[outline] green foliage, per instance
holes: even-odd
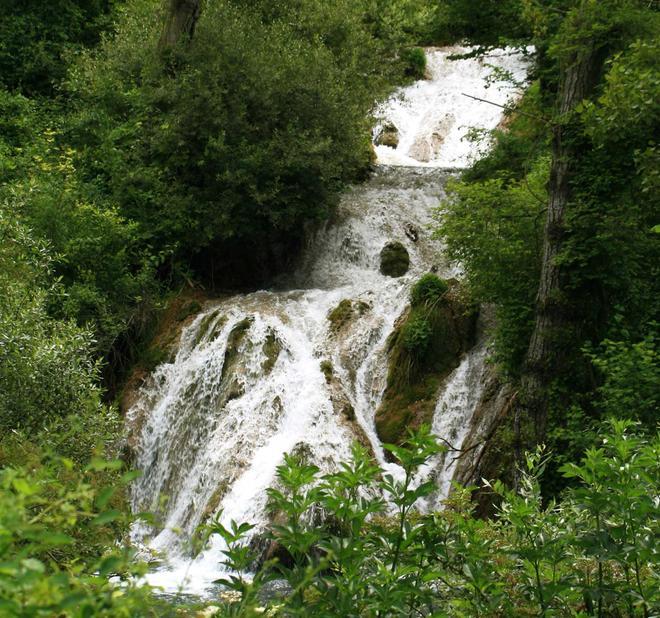
[[[361,0],[357,3],[363,6],[364,18],[376,39],[382,42],[386,49],[395,50],[402,46],[432,42],[435,35],[434,29],[438,18],[439,6],[437,2],[426,0]]]
[[[412,306],[425,305],[432,305],[436,303],[442,298],[449,288],[446,282],[433,273],[427,273],[416,282],[411,289],[410,298]]]
[[[178,51],[172,66],[165,72],[155,52],[160,22],[150,2],[132,4],[117,28],[117,35],[103,44],[99,52],[87,54],[72,71],[69,86],[79,110],[69,129],[78,149],[83,177],[94,178],[117,205],[122,216],[137,223],[141,241],[186,262],[203,252],[217,266],[216,273],[228,283],[242,283],[269,262],[267,251],[277,244],[289,247],[302,235],[303,224],[326,218],[340,184],[362,173],[370,159],[367,113],[373,101],[376,52],[355,11],[339,12],[343,4],[303,5],[273,13],[267,22],[254,10],[239,9],[228,2],[210,3],[204,10],[190,46]],[[334,30],[325,37],[326,17]],[[291,13],[301,18],[291,23]]]
[[[44,245],[31,239],[25,228],[11,220],[7,207],[0,208],[0,425],[3,431],[14,429],[40,430],[50,418],[100,409],[99,394],[96,384],[98,369],[90,359],[91,338],[89,334],[69,322],[55,320],[49,317],[46,306],[47,293],[38,283],[47,280],[48,256]]]
[[[10,90],[20,90],[27,95],[50,94],[59,80],[64,77],[66,69],[65,57],[67,53],[82,46],[90,46],[97,42],[101,33],[109,24],[109,18],[116,0],[50,0],[46,3],[39,0],[1,0],[0,7],[3,19],[0,23],[0,85]]]
[[[514,108],[504,111],[504,126],[489,133],[473,132],[469,135],[476,143],[481,142],[488,147],[481,149],[480,156],[462,175],[463,181],[476,182],[496,178],[502,178],[508,181],[520,180],[531,171],[536,161],[548,152],[550,137],[547,124],[544,118],[548,111],[544,106],[542,89],[539,80],[535,80],[529,86]]]
[[[649,443],[629,433],[633,423],[622,421],[612,421],[610,432],[603,441],[603,447],[588,449],[581,464],[567,464],[562,470],[566,476],[579,479],[582,485],[571,492],[573,512],[577,512],[578,516],[574,525],[576,545],[588,556],[596,561],[595,578],[583,583],[587,607],[597,606],[598,616],[609,605],[623,605],[631,615],[646,614],[660,606],[657,566],[660,558],[656,542],[659,531],[658,502],[652,495],[657,495],[659,474],[658,437]]]
[[[154,275],[159,258],[148,254],[139,244],[137,225],[124,219],[113,206],[89,194],[89,190],[80,184],[73,162],[75,152],[69,149],[62,151],[54,147],[55,136],[46,134],[38,160],[40,171],[37,182],[28,180],[30,187],[13,188],[27,196],[22,211],[26,221],[35,233],[48,241],[55,256],[53,270],[62,283],[65,296],[51,300],[53,313],[61,317],[75,319],[78,324],[86,325],[94,330],[98,352],[104,354],[111,349],[120,335],[126,331],[130,322],[135,331],[148,313],[158,290]]]
[[[658,236],[653,230],[658,218],[658,151],[652,137],[658,132],[658,38],[660,15],[648,4],[631,0],[624,2],[521,2],[521,17],[528,23],[537,51],[536,81],[510,117],[506,132],[494,131],[495,147],[451,188],[445,212],[439,211],[440,230],[446,239],[450,255],[463,265],[470,288],[477,299],[495,304],[498,321],[495,331],[496,360],[513,379],[521,372],[532,329],[541,255],[541,230],[546,202],[547,154],[551,140],[559,135],[571,151],[569,187],[570,201],[558,230],[548,227],[547,238],[560,234],[559,287],[550,301],[565,326],[552,333],[553,353],[559,355],[558,373],[547,393],[550,400],[548,435],[557,459],[546,468],[545,490],[554,494],[567,481],[558,477],[556,462],[576,460],[593,442],[601,419],[616,407],[616,414],[644,421],[652,431],[654,398],[647,393],[654,388],[658,306]],[[557,91],[561,73],[588,49],[603,61],[603,70],[595,76],[594,94],[572,111],[557,112]],[[638,377],[641,398],[634,399]],[[508,239],[500,246],[497,238]]]
[[[416,79],[422,79],[425,77],[426,65],[426,56],[424,50],[418,47],[414,47],[403,50],[401,54],[402,59],[406,64],[407,66],[405,70],[406,74]]]
[[[411,353],[418,356],[423,356],[430,344],[432,333],[432,329],[427,317],[423,315],[418,315],[406,322],[401,331],[402,342],[403,346]]]
[[[603,341],[600,353],[589,354],[595,366],[603,375],[603,382],[598,389],[602,411],[605,415],[617,414],[626,418],[637,419],[643,422],[645,426],[652,428],[657,421],[658,402],[660,379],[660,359],[657,348],[657,344],[652,335],[641,341],[633,344],[626,342]]]
[[[634,433],[631,423],[613,421],[599,448],[588,451],[581,463],[564,467],[563,474],[579,480],[579,486],[568,491],[560,503],[542,501],[540,483],[548,458],[541,449],[527,456],[517,493],[498,483],[490,486],[502,499],[496,520],[476,520],[470,513],[468,491],[456,487],[443,512],[420,516],[415,508],[435,490],[433,481],[421,482],[418,474],[440,450],[426,427],[411,436],[405,446],[387,446],[401,468],[397,478],[378,469],[363,449],[355,446],[352,461],[341,464],[337,473],[318,478],[318,469],[289,456],[278,470],[278,488],[269,492],[280,523],[271,526],[268,537],[295,558],[288,563],[270,562],[249,584],[243,576],[255,558],[244,539],[252,526],[233,523],[228,530],[217,521],[209,530],[222,535],[227,544],[225,565],[238,572],[222,582],[243,594],[238,602],[222,606],[220,616],[249,616],[265,611],[278,615],[447,615],[454,616],[497,615],[518,616],[611,615],[648,616],[658,609],[660,602],[657,569],[660,557],[656,544],[660,511],[657,503],[660,437],[647,442]],[[292,592],[261,606],[259,591],[274,576],[286,578]],[[320,512],[328,514],[325,525],[310,515]]]
[[[503,368],[514,373],[526,351],[532,326],[534,301],[538,284],[542,244],[541,239],[549,161],[544,157],[535,163],[534,168],[519,181],[500,177],[477,181],[455,181],[448,183],[448,198],[437,212],[438,234],[446,243],[448,256],[463,266],[470,291],[475,300],[495,304],[497,310],[496,355]]]
[[[33,137],[35,118],[35,105],[27,98],[18,94],[12,94],[0,88],[0,182],[6,182],[14,177],[21,165],[17,160],[23,148],[27,145]]]
[[[58,616],[76,618],[90,616],[124,617],[161,615],[151,608],[150,589],[138,584],[139,576],[144,574],[144,566],[134,561],[134,552],[125,546],[106,549],[112,541],[115,528],[125,529],[128,522],[123,514],[112,507],[114,490],[110,488],[99,490],[94,489],[94,477],[105,470],[122,468],[120,462],[93,461],[77,480],[73,462],[68,459],[56,459],[38,471],[8,466],[0,471],[0,563],[0,612],[4,616]],[[129,474],[122,477],[121,484],[129,482],[134,476]],[[109,577],[115,577],[121,583],[110,584]]]
[[[654,102],[660,94],[660,83],[658,79],[658,36],[650,40],[639,39],[613,58],[606,73],[601,96],[595,100],[586,102],[579,110],[580,134],[574,137],[586,148],[574,180],[575,201],[568,218],[569,235],[561,260],[568,274],[567,285],[579,315],[596,327],[587,334],[596,342],[606,336],[613,339],[629,337],[633,340],[646,336],[649,322],[656,320],[660,310],[657,266],[660,253],[660,244],[652,229],[659,216],[657,170],[653,163],[659,156],[652,137],[660,128],[660,115]],[[660,32],[660,24],[655,19],[656,32]],[[655,22],[649,14],[649,23]]]
[[[442,0],[439,4],[435,18],[433,34],[435,39],[448,43],[452,43],[458,40],[466,39],[478,44],[489,45],[495,45],[528,38],[530,33],[529,23],[524,19],[523,10],[524,0]]]

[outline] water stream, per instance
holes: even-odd
[[[127,421],[137,434],[137,466],[144,473],[132,488],[132,508],[158,514],[158,526],[135,525],[134,540],[167,557],[165,566],[150,576],[151,583],[170,591],[204,594],[219,575],[223,546],[219,538],[194,559],[187,544],[197,526],[221,510],[223,521],[246,521],[257,524],[256,534],[266,525],[266,488],[273,484],[276,469],[285,453],[300,448],[321,470],[331,470],[337,461],[347,457],[356,437],[368,442],[382,466],[397,474],[396,466],[386,463],[374,425],[374,415],[383,394],[387,362],[384,343],[407,304],[410,286],[420,275],[432,269],[444,278],[458,275],[442,258],[442,246],[430,237],[431,212],[442,197],[444,184],[454,168],[466,165],[475,153],[475,145],[459,139],[469,126],[491,130],[501,119],[501,108],[471,104],[458,91],[483,96],[483,83],[496,65],[524,79],[526,60],[501,50],[487,60],[448,61],[447,56],[462,49],[428,51],[430,78],[403,90],[376,109],[382,125],[397,126],[398,147],[376,146],[379,165],[370,180],[345,192],[335,218],[311,240],[298,270],[278,283],[278,287],[208,304],[182,334],[175,360],[158,367],[142,389]],[[486,349],[483,342],[466,355],[439,393],[432,429],[449,443],[460,447],[478,396]],[[378,272],[381,247],[393,239],[404,244],[411,257],[410,271],[401,278],[390,278]],[[427,506],[436,509],[448,489],[452,471],[449,456],[437,460],[422,473],[438,479],[438,491]],[[500,81],[490,85],[487,98],[503,104],[516,93],[511,83]],[[342,326],[327,318],[343,299],[352,301],[352,315]]]

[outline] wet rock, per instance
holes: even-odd
[[[437,302],[429,303],[422,302],[407,309],[395,325],[395,329],[388,341],[388,360],[389,366],[385,394],[375,416],[376,431],[383,442],[401,444],[410,430],[431,420],[439,389],[448,376],[458,365],[463,354],[473,346],[476,329],[477,309],[468,302],[455,279],[447,282],[448,289]],[[424,326],[423,338],[416,336],[420,323]]]
[[[254,321],[254,317],[247,317],[237,323],[232,329],[227,341],[221,378],[222,382],[226,380],[227,376],[236,371],[238,365],[240,360],[239,349],[245,338],[247,332]]]
[[[430,136],[424,136],[419,138],[411,147],[409,151],[409,156],[421,162],[428,162],[436,158],[450,130],[455,123],[455,117],[449,113],[439,121],[435,129]]]
[[[262,369],[266,375],[270,374],[283,348],[282,342],[278,339],[275,333],[271,328],[269,331],[264,342],[262,350],[266,359],[262,363]]]
[[[392,123],[386,123],[382,128],[376,137],[375,144],[390,147],[396,149],[399,143],[399,133],[397,127]]]
[[[359,300],[353,301],[349,299],[343,299],[328,315],[328,320],[330,321],[332,330],[336,332],[340,330],[355,318],[363,316],[371,307],[367,302]]]
[[[341,412],[344,417],[349,421],[355,421],[356,419],[355,411],[352,405],[347,402],[342,408]]]
[[[399,277],[406,274],[410,265],[410,258],[407,250],[403,244],[397,241],[393,241],[386,244],[381,251],[380,256],[380,272],[384,275],[392,277]]]
[[[325,360],[320,362],[320,368],[322,373],[323,373],[326,380],[326,383],[330,383],[333,377],[333,369],[332,364],[329,360]]]
[[[413,242],[417,242],[419,237],[419,231],[413,224],[407,223],[404,228],[405,235]]]

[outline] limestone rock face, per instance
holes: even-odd
[[[392,277],[400,277],[406,274],[410,265],[410,260],[408,252],[404,245],[397,241],[387,242],[381,251],[380,256],[380,272],[384,275]]]

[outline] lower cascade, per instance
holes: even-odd
[[[442,245],[430,232],[433,210],[439,206],[446,180],[476,155],[475,146],[457,136],[470,128],[493,129],[501,120],[502,108],[465,99],[459,88],[503,106],[516,94],[513,83],[524,80],[526,61],[512,50],[496,50],[491,58],[451,61],[450,54],[470,51],[464,48],[427,51],[429,78],[402,90],[376,110],[380,119],[374,136],[376,144],[385,129],[398,138],[376,146],[379,164],[369,181],[345,191],[334,219],[312,237],[296,272],[279,281],[276,288],[209,302],[181,334],[175,357],[148,376],[126,418],[141,475],[132,489],[133,511],[155,513],[155,523],[134,525],[133,540],[164,556],[164,567],[150,576],[150,582],[170,591],[204,594],[220,575],[223,545],[219,537],[194,557],[189,544],[196,527],[220,512],[223,524],[231,521],[256,523],[253,534],[258,535],[268,523],[265,490],[274,483],[276,470],[286,452],[299,451],[325,472],[350,455],[350,446],[357,439],[371,450],[382,467],[396,476],[398,467],[386,460],[375,418],[385,395],[389,372],[388,341],[408,307],[411,285],[430,271],[449,281],[461,274],[442,259]],[[488,347],[479,323],[469,349],[461,351],[453,368],[440,380],[431,410],[432,431],[451,448],[419,473],[437,481],[438,491],[427,501],[427,509],[439,508],[450,487],[456,453],[466,439],[470,420],[481,393]],[[383,254],[392,251],[393,272],[384,268]],[[502,81],[504,73],[516,79]]]

